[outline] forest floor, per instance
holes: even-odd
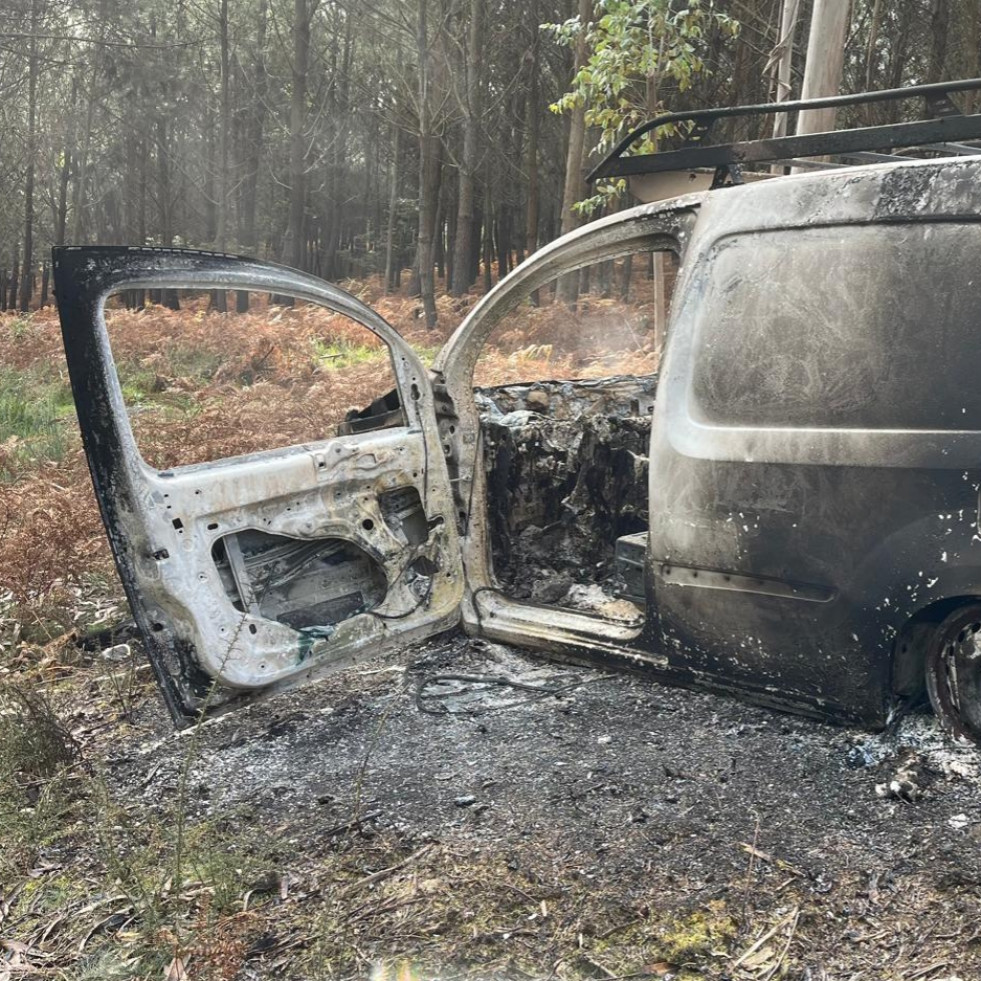
[[[972,980],[981,976],[981,756],[946,744],[928,716],[911,716],[886,737],[844,730],[638,679],[548,665],[510,649],[452,634],[175,735],[133,638],[79,644],[84,637],[127,620],[78,440],[55,315],[0,318],[0,977],[189,979],[478,977]],[[318,311],[264,308],[234,318],[210,314],[200,297],[182,312],[113,310],[108,319],[121,381],[142,453],[160,467],[317,437],[388,384],[382,352],[353,329]],[[480,362],[477,383],[651,371],[657,364],[641,333],[626,332],[611,349],[607,301],[592,300],[595,327],[568,331],[568,312],[546,308],[519,313]],[[417,302],[358,289],[430,359],[468,306],[441,296],[439,330],[420,328]],[[534,700],[504,689],[454,690],[437,682],[448,669],[536,682],[558,678],[570,687],[560,696]]]
[[[448,978],[923,979],[981,978],[981,796],[981,756],[946,744],[929,716],[912,716],[884,737],[789,717],[727,698],[662,687],[645,679],[550,665],[508,648],[451,634],[177,734],[146,676],[125,651],[86,655],[46,669],[47,686],[74,752],[49,770],[0,792],[2,977],[205,979]],[[500,689],[440,685],[445,672],[503,675],[526,684],[562,683],[565,693],[544,699]]]

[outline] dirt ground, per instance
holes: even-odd
[[[73,981],[252,981],[256,979],[559,979],[698,978],[739,981],[976,981],[981,975],[981,754],[944,742],[930,715],[910,715],[885,734],[846,730],[632,677],[550,664],[514,650],[451,634],[175,735],[136,643],[125,636],[79,651],[76,635],[126,619],[78,442],[53,316],[39,313],[0,332],[0,414],[10,432],[0,446],[0,981],[37,977]],[[249,440],[287,442],[306,426],[327,432],[378,369],[375,349],[353,345],[341,327],[301,312],[253,313],[229,352],[225,319],[189,308],[183,320],[159,310],[120,312],[121,374],[149,449],[186,444],[202,459],[242,451]],[[612,301],[591,299],[598,327],[575,326],[576,350],[562,349],[568,316],[550,306],[531,311],[489,354],[480,383],[612,374],[625,367],[605,353]],[[653,373],[658,355],[631,336],[622,338],[632,372]],[[389,297],[383,312],[399,326],[415,323],[412,301]],[[463,313],[442,297],[443,333]],[[420,339],[434,352],[442,335]]]
[[[103,744],[109,793],[134,812],[152,815],[178,786],[190,739],[196,742],[189,776],[191,821],[233,819],[281,845],[280,892],[262,938],[244,955],[239,978],[364,976],[394,958],[405,976],[522,976],[891,979],[981,978],[979,753],[945,744],[930,716],[910,716],[887,735],[850,731],[749,706],[734,699],[663,687],[647,679],[552,665],[515,650],[452,634],[295,693],[281,695],[177,737],[156,698],[147,701],[132,724]],[[560,686],[557,695],[444,679],[446,674],[503,677],[534,686]],[[501,904],[502,882],[514,895]]]

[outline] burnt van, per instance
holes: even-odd
[[[731,692],[785,710],[876,727],[926,694],[950,732],[981,738],[981,382],[981,148],[981,117],[956,111],[957,92],[981,87],[977,80],[855,97],[665,117],[648,126],[689,124],[692,143],[656,155],[628,156],[629,137],[600,169],[600,176],[630,178],[672,173],[700,190],[648,203],[593,222],[533,254],[478,303],[427,369],[414,349],[376,312],[336,286],[275,264],[201,251],[118,247],[63,247],[53,253],[57,293],[72,387],[95,489],[121,578],[166,701],[177,724],[313,678],[461,623],[467,632],[569,660],[646,672],[665,682]],[[637,254],[667,255],[676,271],[662,364],[613,413],[620,421],[644,417],[650,444],[632,455],[645,474],[647,497],[626,526],[607,520],[591,529],[588,508],[580,512],[576,533],[602,537],[635,616],[545,602],[503,583],[492,518],[509,481],[493,480],[493,426],[517,425],[516,403],[488,416],[488,394],[474,391],[474,368],[491,333],[558,277]],[[396,390],[316,441],[173,470],[155,470],[139,453],[114,364],[103,312],[108,298],[127,289],[255,289],[307,301],[346,315],[380,338],[391,354]],[[712,143],[707,128],[729,116],[883,100],[926,99],[927,117],[895,125],[746,143]],[[580,396],[559,385],[538,390],[538,406]],[[615,519],[627,505],[606,502]],[[589,398],[607,398],[595,380]]]

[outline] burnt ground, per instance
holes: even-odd
[[[683,978],[821,981],[974,981],[981,976],[981,752],[945,743],[930,715],[910,715],[885,734],[847,730],[754,707],[734,699],[664,687],[644,678],[572,668],[453,633],[176,734],[138,656],[123,646],[89,656],[46,653],[37,667],[79,749],[79,758],[59,776],[27,784],[12,807],[0,798],[0,981],[33,975],[81,981],[138,978],[171,981],[384,978]],[[621,592],[612,555],[615,539],[644,529],[648,416],[655,378],[569,385],[545,382],[499,389],[485,419],[490,482],[509,504],[490,513],[496,572],[513,593],[569,606],[585,585],[609,599]],[[23,860],[4,862],[21,822]]]
[[[429,967],[404,976],[451,976],[462,971],[495,976],[906,979],[981,978],[981,809],[979,753],[944,742],[929,715],[907,717],[890,733],[875,735],[779,714],[724,697],[667,688],[646,679],[550,664],[503,646],[452,634],[174,736],[161,706],[152,700],[104,747],[107,788],[139,822],[166,811],[189,757],[189,823],[216,819],[230,837],[244,833],[273,845],[280,896],[268,900],[267,932],[246,951],[241,978],[368,976],[369,965],[389,956]],[[561,685],[557,695],[434,678],[446,674],[502,676],[533,685]]]

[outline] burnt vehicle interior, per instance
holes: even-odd
[[[583,291],[573,304],[562,298],[563,276],[546,285],[527,305],[562,319],[561,340],[554,354],[554,377],[545,381],[523,377],[520,358],[506,384],[475,388],[487,485],[487,511],[493,573],[506,596],[539,604],[599,613],[613,621],[638,625],[644,622],[643,555],[648,527],[648,446],[657,382],[676,263],[674,253],[645,253],[597,263],[578,270],[575,287],[594,277],[601,283],[598,294]],[[526,341],[510,316],[495,327],[487,342],[520,351]]]
[[[741,693],[765,704],[819,716],[881,724],[899,701],[918,698],[924,684],[952,732],[979,735],[970,694],[981,682],[968,650],[980,628],[950,622],[981,589],[971,538],[951,537],[942,560],[960,571],[943,582],[915,552],[937,544],[927,535],[885,548],[928,511],[951,514],[970,497],[977,526],[973,406],[956,396],[966,420],[951,419],[949,391],[910,400],[902,382],[935,352],[923,337],[955,338],[951,324],[973,319],[973,294],[945,305],[926,335],[921,326],[933,311],[923,285],[950,256],[972,254],[979,168],[981,115],[961,115],[952,97],[981,85],[970,80],[880,93],[664,116],[629,135],[590,176],[627,178],[651,203],[601,219],[541,249],[479,301],[427,370],[412,347],[369,307],[335,286],[273,264],[200,251],[107,247],[57,249],[54,270],[70,376],[93,481],[124,586],[175,723],[315,678],[375,652],[454,626],[565,659],[647,672],[663,680]],[[390,352],[393,386],[303,442],[222,460],[165,466],[142,453],[116,372],[105,312],[106,298],[125,289],[256,289],[314,303],[350,318]],[[711,129],[729,118],[889,100],[924,100],[927,117],[885,126],[749,142],[712,143]],[[521,310],[544,306],[564,321],[570,341],[557,355],[555,380],[510,378],[490,386],[477,384],[482,353],[495,332],[514,332]],[[687,127],[686,145],[654,154],[626,155],[627,148],[654,129]],[[891,490],[904,502],[894,523],[867,520],[868,509]],[[931,256],[919,286],[907,277],[908,262]],[[804,329],[817,317],[828,328],[822,343]],[[756,352],[751,371],[739,370],[740,350]],[[811,172],[770,179],[773,165]],[[846,535],[865,549],[841,560]],[[605,284],[599,295],[579,290],[591,276]],[[907,589],[911,565],[920,567],[918,593]],[[674,199],[678,174],[695,193]],[[830,294],[845,297],[841,310],[826,314]],[[843,327],[870,321],[878,333]],[[954,341],[939,353],[956,364]],[[529,340],[513,334],[516,355]]]

